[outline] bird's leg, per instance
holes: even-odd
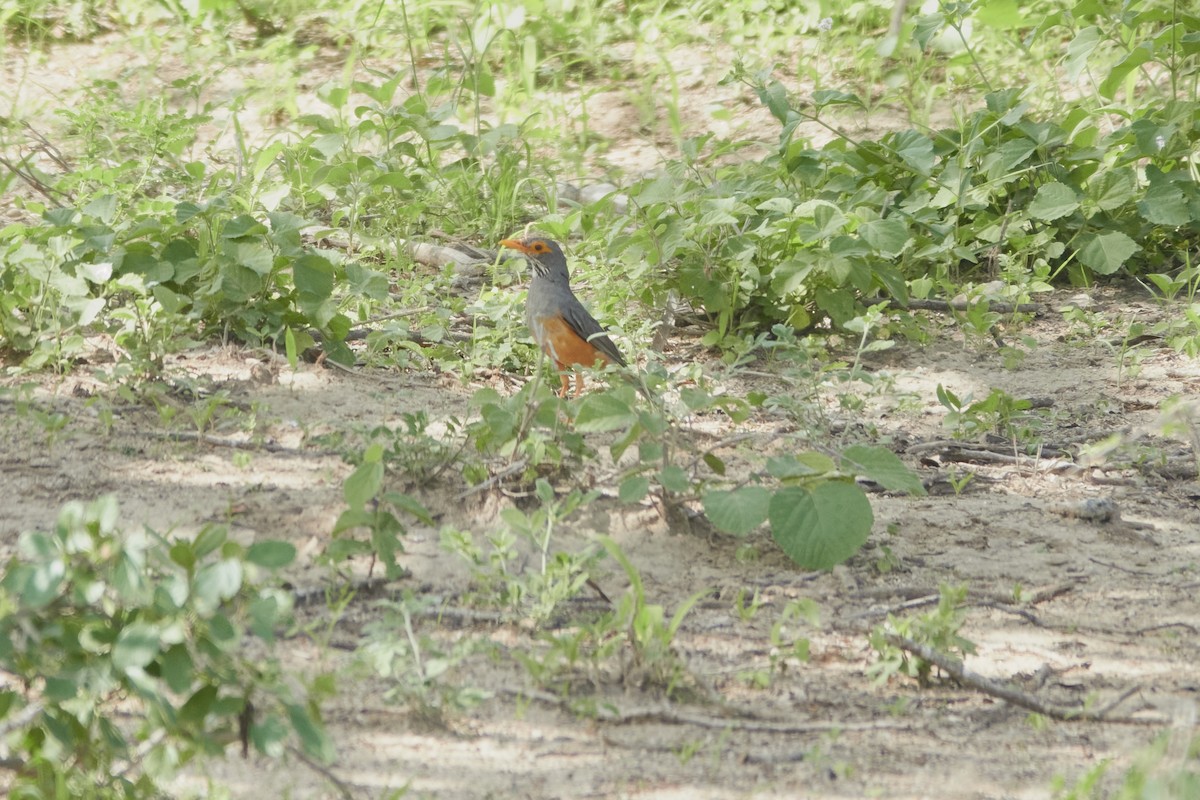
[[[579,398],[583,392],[584,384],[584,377],[582,372],[576,372],[575,378],[576,388],[574,395],[575,398]]]
[[[561,374],[561,388],[557,395],[561,398],[565,398],[569,392],[570,386],[570,373],[564,370]]]

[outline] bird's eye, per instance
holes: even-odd
[[[533,248],[534,252],[548,252],[549,249],[545,242],[539,241],[534,243]]]

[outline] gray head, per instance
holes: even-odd
[[[535,279],[543,279],[566,286],[569,282],[569,274],[565,257],[559,245],[552,240],[540,237],[532,237],[523,239],[506,239],[499,242],[501,246],[517,250],[525,255],[531,263]]]

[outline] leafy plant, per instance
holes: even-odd
[[[939,601],[936,608],[926,613],[902,619],[889,615],[885,623],[874,628],[870,635],[870,645],[879,655],[879,660],[868,669],[877,683],[884,683],[896,674],[916,678],[921,686],[928,686],[933,665],[921,658],[915,656],[888,641],[887,634],[893,634],[907,638],[958,658],[975,653],[975,644],[958,633],[966,618],[963,607],[967,594],[967,587],[944,584],[939,587]]]
[[[480,642],[467,636],[447,645],[430,636],[420,633],[414,619],[417,613],[429,613],[432,601],[407,590],[399,601],[379,601],[382,616],[364,626],[364,641],[357,650],[357,657],[392,684],[383,695],[385,700],[404,704],[427,721],[443,723],[447,711],[469,709],[486,699],[491,693],[469,686],[455,686],[448,682],[451,671],[480,648]]]
[[[400,516],[412,517],[428,525],[434,524],[431,516],[421,503],[405,493],[384,490],[384,450],[382,444],[376,443],[369,446],[363,454],[361,463],[343,483],[343,491],[348,508],[340,514],[332,532],[333,536],[323,555],[327,562],[336,567],[355,555],[370,554],[372,569],[377,559],[383,564],[386,578],[395,578],[402,574],[397,558],[403,550],[401,538],[406,530]],[[346,535],[355,530],[364,528],[369,532],[366,541]]]
[[[311,757],[329,761],[334,752],[314,700],[327,678],[318,677],[306,694],[268,653],[290,613],[290,595],[260,581],[260,572],[279,569],[294,560],[295,548],[284,542],[262,541],[246,547],[229,540],[224,526],[207,526],[192,540],[169,540],[153,531],[126,534],[118,529],[119,513],[116,499],[107,495],[87,505],[73,501],[62,508],[54,531],[24,534],[0,581],[0,666],[18,680],[0,693],[0,719],[4,720],[6,746],[15,765],[8,789],[15,796],[151,796],[181,766],[203,757],[219,756],[234,740],[275,758],[295,739]],[[260,642],[252,659],[243,648],[251,638]]]

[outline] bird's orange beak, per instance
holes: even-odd
[[[499,242],[500,246],[517,250],[523,253],[529,254],[529,249],[522,241],[513,239],[504,239]]]

